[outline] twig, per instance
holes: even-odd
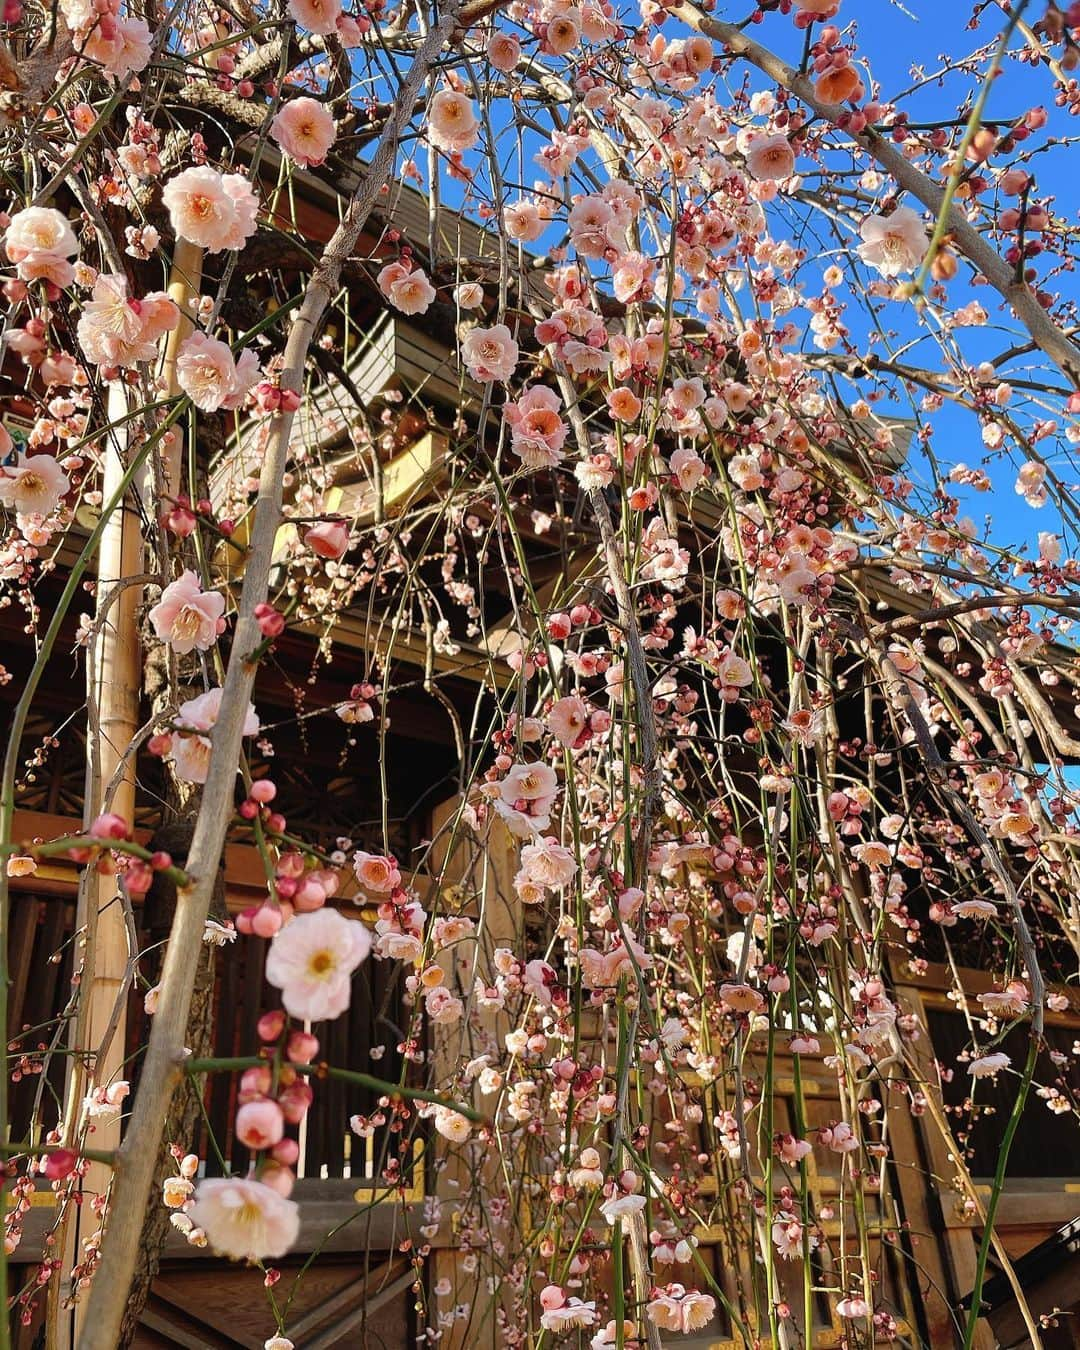
[[[946,214],[947,226],[959,251],[965,255],[1007,302],[1039,346],[1075,385],[1080,386],[1080,351],[1043,309],[1034,293],[968,221],[953,205]],[[697,6],[686,1],[669,12],[702,33],[726,44],[730,51],[741,56],[804,102],[817,116],[835,126],[838,108],[820,101],[809,79],[734,25],[705,15]],[[946,193],[872,128],[860,133],[849,133],[854,141],[869,154],[905,189],[936,215],[942,210]]]

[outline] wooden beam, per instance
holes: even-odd
[[[395,631],[391,620],[384,616],[374,616],[371,621],[353,611],[348,611],[327,622],[298,625],[295,631],[322,638],[328,635],[344,648],[374,653],[385,663],[397,661],[425,669],[429,658],[429,643],[427,637],[415,628],[402,626]],[[451,675],[496,689],[506,689],[514,678],[505,663],[495,661],[480,645],[467,641],[454,639],[454,651],[435,652],[431,657],[433,672],[440,675]]]
[[[265,897],[267,883],[261,856],[255,846],[232,843],[225,846],[227,900],[230,912],[235,913]],[[81,819],[30,811],[16,811],[12,838],[25,845],[36,839],[45,841],[79,834],[83,828]],[[48,892],[63,896],[73,896],[77,890],[80,868],[76,863],[61,858],[40,864],[37,873],[21,878],[12,878],[12,889],[33,894],[42,893],[42,881],[48,883]],[[349,911],[355,912],[356,904],[368,901],[351,872],[346,868],[342,874],[342,885],[334,900],[334,905],[342,905]],[[151,834],[148,829],[135,829],[135,841],[146,844]],[[412,884],[414,879],[407,871],[403,871],[404,884]]]
[[[291,1196],[300,1205],[300,1232],[291,1254],[322,1252],[343,1255],[371,1250],[392,1251],[425,1222],[423,1201],[402,1205],[396,1197],[378,1201],[365,1212],[355,1200],[356,1180],[348,1178],[299,1179]],[[37,1263],[42,1257],[44,1237],[55,1221],[55,1197],[49,1188],[36,1191],[29,1211],[25,1217],[23,1241],[10,1258],[14,1264]],[[215,1261],[212,1251],[190,1246],[178,1232],[171,1229],[163,1256],[191,1263]],[[455,1246],[448,1221],[427,1245],[437,1251]]]
[[[184,1350],[212,1350],[204,1335],[194,1333],[181,1327],[173,1320],[164,1316],[148,1307],[142,1313],[139,1320],[140,1324],[161,1337],[170,1345],[180,1347]]]
[[[401,514],[432,491],[442,478],[449,443],[446,437],[430,431],[389,459],[381,468],[383,518],[391,518]],[[324,493],[324,514],[343,517],[355,528],[374,526],[379,516],[379,488],[374,481],[365,481],[332,486]],[[230,542],[222,541],[214,556],[214,563],[227,572],[230,584],[235,585],[243,578],[247,556],[241,551],[249,542],[252,516],[250,512],[239,521]],[[282,561],[296,535],[296,527],[286,521],[277,532],[274,549],[274,561]],[[222,468],[215,479],[220,497],[222,478],[229,470]]]
[[[570,554],[566,567],[541,585],[535,588],[535,595],[538,606],[545,610],[569,604],[573,596],[573,588],[592,561],[596,561],[597,555],[595,550],[579,549]],[[479,645],[492,657],[504,663],[508,657],[522,650],[522,640],[515,617],[511,615],[490,628]],[[524,617],[528,620],[534,619],[531,610]]]
[[[372,1310],[373,1301],[379,1298],[388,1286],[386,1281],[397,1286],[405,1276],[406,1284],[411,1284],[415,1277],[408,1262],[397,1258],[392,1258],[366,1274],[363,1280],[346,1284],[342,1289],[307,1312],[287,1328],[287,1336],[296,1343],[316,1330],[328,1319],[345,1313],[361,1301],[368,1312]],[[305,1346],[305,1350],[311,1350],[311,1346]]]
[[[443,480],[449,444],[447,437],[430,431],[404,450],[394,456],[381,467],[381,500],[384,519],[399,515],[421,500]],[[330,488],[325,497],[327,514],[342,515],[357,527],[373,525],[378,518],[380,491],[377,483],[368,481]]]
[[[336,1325],[306,1344],[302,1350],[329,1350],[333,1347],[342,1345],[344,1337],[392,1299],[401,1295],[414,1284],[416,1276],[410,1272],[370,1296],[362,1306],[340,1320]]]

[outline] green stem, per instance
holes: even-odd
[[[981,1297],[993,1234],[993,1226],[999,1201],[1004,1189],[1005,1175],[1012,1144],[1022,1116],[1037,1063],[1040,1047],[1038,1038],[1033,1035],[1029,1047],[1028,1056],[1012,1111],[1003,1136],[989,1200],[987,1204],[971,1297],[971,1307],[965,1330],[963,1345],[964,1350],[972,1350],[980,1314]]]
[[[152,851],[134,841],[89,835],[79,835],[65,837],[40,844],[21,846],[13,844],[0,844],[0,856],[25,853],[36,858],[62,856],[76,849],[99,849],[112,851],[135,857],[149,863],[155,855]],[[183,870],[171,865],[160,872],[178,887],[187,887],[191,881]]]
[[[469,1106],[446,1098],[432,1091],[404,1086],[357,1071],[342,1069],[322,1063],[306,1065],[292,1065],[296,1072],[315,1078],[328,1077],[365,1087],[384,1095],[428,1102],[447,1107],[474,1123],[481,1124],[487,1123],[487,1117]],[[183,1063],[184,1072],[191,1074],[219,1071],[234,1071],[267,1065],[271,1061],[261,1056],[191,1059]]]
[[[79,1158],[102,1163],[111,1166],[115,1159],[115,1151],[87,1149],[79,1147],[68,1149],[61,1145],[33,1145],[26,1142],[16,1143],[0,1144],[0,1156],[7,1157],[35,1156],[53,1154],[61,1152],[71,1152]]]
[[[948,231],[950,212],[954,198],[964,174],[964,161],[966,153],[982,124],[982,114],[987,102],[990,90],[1006,53],[1009,41],[1027,6],[1028,0],[1019,0],[1000,39],[989,68],[984,76],[981,89],[973,107],[961,142],[957,150],[953,169],[947,182],[929,246],[913,285],[913,295],[922,295],[933,264]]]

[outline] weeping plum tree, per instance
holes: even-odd
[[[1069,176],[1080,7],[1001,0],[972,9],[798,0],[737,4],[530,0],[344,7],[339,0],[158,4],[149,0],[6,0],[1,85],[4,430],[0,432],[2,603],[25,622],[0,795],[0,951],[7,960],[9,888],[59,857],[82,869],[72,986],[59,1018],[42,1033],[6,1026],[3,1294],[14,1324],[44,1315],[47,1342],[110,1350],[148,1277],[138,1259],[162,1208],[188,1242],[265,1269],[268,1350],[292,1346],[273,1268],[298,1241],[297,1130],[328,1077],[363,1078],[393,1139],[379,1166],[389,1194],[419,1138],[459,1179],[427,1202],[469,1256],[470,1286],[425,1279],[422,1235],[414,1247],[420,1338],[434,1344],[463,1320],[474,1345],[648,1347],[725,1322],[740,1344],[808,1345],[822,1297],[850,1347],[917,1337],[884,1287],[884,1252],[919,1286],[918,1257],[900,1240],[885,1099],[942,1138],[976,1227],[974,1310],[954,1315],[949,1335],[971,1346],[990,1254],[1012,1272],[993,1222],[1022,1111],[1078,1112],[1043,1038],[1045,1011],[1067,1009],[1079,951],[1076,797],[1066,771],[1076,740],[1078,346]],[[304,709],[315,735],[355,734],[384,772],[396,749],[388,702],[405,682],[443,709],[458,794],[411,857],[394,857],[384,812],[382,843],[309,839],[282,811],[259,699],[278,644],[294,633],[357,676],[349,701]],[[19,837],[19,794],[71,726],[36,741],[41,690],[71,675],[71,628],[87,691],[85,820],[62,838]],[[400,1078],[380,1082],[326,1059],[309,1025],[343,1016],[365,963],[397,966],[405,1004]],[[959,1062],[935,1066],[923,1026],[895,993],[897,968],[917,982],[929,947],[981,941],[991,987],[964,1001],[970,1040]],[[419,387],[374,398],[351,372],[373,296],[387,316],[444,335],[441,401]],[[1015,1099],[990,1193],[976,1191],[941,1100],[939,1074],[1010,1079]],[[260,945],[273,998],[239,1060],[194,1059],[214,999],[192,993]],[[224,1075],[235,1085],[233,1133],[252,1153],[250,1172],[207,1177],[174,1102]],[[183,857],[140,843],[137,763],[156,760],[188,846]],[[227,921],[213,906],[226,841],[254,846],[265,868],[265,898]],[[64,1093],[39,1092],[26,1130],[8,1130],[8,1079],[65,1062]],[[137,911],[154,883],[176,890],[165,952],[141,950]],[[393,498],[386,465],[426,434],[446,447],[438,466]],[[56,1195],[49,1242],[32,1265],[12,1265],[35,1188]],[[151,1030],[133,1063],[116,1032],[133,989],[144,997]],[[838,1117],[812,1124],[801,1064],[834,1081]],[[464,649],[481,654],[471,713],[444,675]],[[506,942],[493,929],[493,857],[507,854]],[[704,1227],[739,1255],[723,1280],[697,1249]],[[839,1175],[827,1215],[810,1196],[815,1153]],[[342,475],[367,482],[369,510],[339,510]],[[793,1114],[776,1111],[780,1057],[794,1059]],[[344,657],[334,643],[346,618],[365,635]],[[1019,1027],[1024,1054],[1000,1048]]]

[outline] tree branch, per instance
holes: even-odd
[[[1012,268],[953,205],[944,216],[957,248],[976,267],[1004,299],[1041,349],[1075,385],[1080,387],[1080,350],[1048,315],[1029,286],[1017,279]],[[711,18],[687,0],[669,12],[703,34],[725,44],[732,53],[745,59],[806,104],[817,116],[835,127],[839,107],[819,100],[809,79],[732,24]],[[945,204],[945,192],[872,128],[860,133],[846,133],[904,188],[937,217]]]
[[[130,1126],[117,1158],[115,1180],[99,1269],[93,1283],[81,1350],[115,1350],[136,1260],[145,1207],[153,1177],[163,1116],[182,1066],[183,1045],[202,934],[230,819],[245,716],[257,667],[249,658],[262,639],[254,608],[265,601],[276,533],[281,519],[283,481],[288,460],[293,414],[280,413],[261,468],[251,546],[205,789],[186,868],[193,884],[178,893],[176,914],[168,943],[159,1000]],[[281,378],[281,387],[301,394],[307,353],[336,290],[342,266],[354,248],[383,185],[390,179],[399,138],[412,115],[414,98],[456,23],[457,5],[450,6],[420,46],[400,92],[397,108],[368,170],[309,282],[302,304],[291,325]]]

